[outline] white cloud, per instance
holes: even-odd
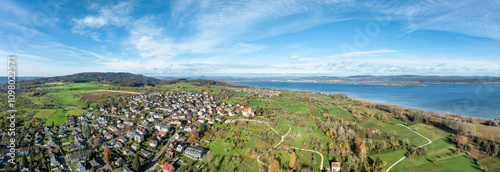
[[[9,0],[3,0],[1,1],[0,2],[0,11],[9,12],[15,15],[20,18],[26,17],[30,15],[30,12],[24,8],[16,4],[16,3]]]
[[[99,34],[96,30],[101,28],[107,25],[120,26],[124,26],[129,23],[131,18],[129,14],[133,9],[133,1],[122,1],[117,4],[109,6],[97,7],[98,5],[93,3],[89,8],[99,8],[97,15],[90,15],[79,19],[75,18],[72,19],[75,23],[71,30],[74,33],[78,33],[82,35],[86,35],[98,40]]]
[[[421,30],[437,30],[495,39],[500,39],[498,17],[500,3],[493,1],[477,3],[466,1],[451,2],[442,0],[409,2],[403,1],[399,4],[346,0],[323,1],[319,0],[304,1],[294,0],[273,0],[269,1],[259,0],[252,1],[236,0],[228,2],[211,1],[173,0],[170,9],[163,13],[155,11],[141,11],[133,14],[136,7],[143,4],[130,1],[116,3],[112,5],[101,5],[106,3],[89,2],[87,7],[89,14],[74,17],[71,32],[91,37],[96,40],[105,39],[116,32],[116,43],[104,44],[99,48],[78,48],[59,45],[66,50],[71,57],[81,56],[91,60],[87,63],[97,63],[107,70],[126,70],[174,72],[182,73],[182,70],[199,71],[213,71],[215,67],[222,73],[254,73],[264,71],[270,73],[328,73],[332,71],[339,72],[404,72],[430,70],[450,70],[454,68],[476,70],[482,65],[487,70],[498,69],[499,63],[469,60],[416,60],[409,58],[392,59],[375,57],[398,52],[390,49],[350,52],[323,57],[325,51],[319,50],[310,52],[298,50],[301,45],[287,49],[294,51],[281,54],[273,54],[274,50],[269,50],[273,43],[268,45],[260,41],[278,36],[301,31],[328,23],[361,18],[369,22],[375,18],[369,14],[388,14],[390,21],[405,27],[400,33],[410,33]],[[0,1],[0,9],[16,16],[28,16],[30,11],[18,7],[10,1]],[[366,60],[353,59],[341,62],[338,57],[374,57]],[[319,68],[323,61],[335,63]],[[109,47],[116,48],[116,52],[106,53]],[[315,43],[308,43],[308,49],[316,45]],[[188,68],[181,64],[188,64],[194,67]],[[227,61],[237,61],[242,64],[231,63]],[[321,58],[303,58],[312,56]],[[250,67],[244,64],[256,64]],[[294,55],[287,59],[287,55]],[[230,66],[225,68],[219,66]]]
[[[473,1],[463,0],[455,1],[439,0],[430,1],[402,2],[396,6],[390,6],[390,8],[374,8],[374,10],[380,12],[385,10],[393,19],[407,21],[407,34],[420,30],[433,30],[453,32],[468,35],[488,38],[500,40],[500,24],[498,21],[498,16],[500,16],[500,3],[494,0],[490,1],[482,1],[479,3]]]
[[[104,17],[98,16],[86,16],[83,20],[79,20],[77,21],[78,23],[87,27],[94,28],[99,28],[105,25],[106,25],[107,21]]]
[[[394,50],[370,50],[372,51],[368,51],[350,52],[344,53],[336,55],[327,56],[327,58],[347,57],[351,57],[366,56],[372,56],[380,54],[389,53],[393,53],[398,51]]]

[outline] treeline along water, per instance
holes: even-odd
[[[391,104],[401,106],[408,108],[424,110],[442,113],[458,114],[470,117],[493,119],[494,118],[500,118],[500,84],[429,84],[425,86],[410,86],[388,85],[364,85],[342,84],[314,83],[282,82],[237,82],[244,85],[272,88],[271,87],[282,89],[319,91],[327,93],[340,92],[348,93],[349,97],[381,103]]]

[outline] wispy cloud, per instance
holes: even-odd
[[[350,52],[344,53],[336,55],[327,56],[327,58],[331,58],[346,57],[350,57],[367,56],[372,56],[387,53],[394,53],[399,51],[393,50],[370,50],[372,51],[368,51]]]
[[[497,19],[500,14],[500,3],[497,1],[488,1],[474,2],[465,0],[453,1],[439,0],[433,1],[427,0],[429,1],[421,1],[410,3],[399,3],[401,4],[386,11],[396,19],[408,21],[407,22],[406,32],[402,35],[406,35],[419,30],[432,30],[445,31],[463,34],[500,40],[500,24]]]
[[[98,15],[89,15],[82,18],[75,18],[71,19],[76,23],[71,29],[73,33],[78,33],[84,35],[91,36],[93,39],[98,40],[100,35],[96,30],[108,25],[119,26],[124,26],[129,23],[130,19],[129,13],[133,10],[133,1],[122,1],[117,4],[108,6],[97,7],[98,5],[93,2],[89,8],[98,8]]]
[[[176,0],[165,2],[136,1],[132,0],[121,2],[83,2],[78,5],[68,4],[62,6],[56,5],[60,13],[54,16],[49,16],[50,23],[42,26],[27,26],[34,22],[19,20],[24,18],[31,19],[45,12],[38,4],[6,0],[0,2],[0,13],[5,21],[0,24],[0,35],[17,36],[18,32],[37,35],[32,37],[20,37],[23,49],[19,51],[24,57],[35,53],[39,60],[33,56],[34,61],[43,61],[41,57],[67,63],[76,63],[70,71],[83,70],[83,65],[95,66],[95,70],[128,71],[140,73],[158,73],[181,74],[186,71],[203,74],[207,72],[234,75],[248,73],[277,73],[281,74],[300,73],[315,74],[319,73],[334,74],[387,73],[391,74],[429,72],[435,73],[464,71],[485,73],[493,71],[498,75],[498,63],[495,59],[499,51],[495,46],[500,37],[500,2],[491,0],[473,2],[465,0],[452,1],[440,0],[406,1],[389,0],[384,2],[353,0],[334,0],[330,1],[318,0],[305,1],[297,0],[254,0],[212,1]],[[381,24],[375,16],[384,16],[388,25],[381,26],[379,36],[370,36],[372,44],[366,47],[361,47],[355,52],[342,52],[337,50],[339,42],[352,42],[354,30],[358,28],[362,31],[377,29],[375,24]],[[465,47],[467,41],[474,41],[468,50],[456,51],[448,49],[433,50],[419,43],[434,39],[435,33],[428,30],[449,32],[440,36],[451,35],[450,47],[457,45]],[[1,48],[13,43],[6,39],[0,41]],[[432,53],[444,54],[447,58],[439,59],[438,55]],[[421,53],[413,51],[414,46],[422,49]],[[409,43],[415,40],[414,34],[419,34],[418,41]],[[342,57],[361,57],[343,60]],[[391,33],[397,37],[385,36]],[[486,60],[475,60],[479,57]]]
[[[0,11],[8,12],[12,14],[13,14],[19,18],[25,17],[30,15],[30,12],[24,8],[23,8],[16,3],[9,0],[2,0],[4,1],[0,1]]]

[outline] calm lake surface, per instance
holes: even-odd
[[[294,90],[302,90],[321,91],[326,93],[341,92],[348,93],[349,97],[381,103],[392,104],[408,108],[424,110],[442,113],[458,114],[471,117],[492,119],[495,118],[500,118],[500,84],[429,84],[425,86],[402,86],[394,85],[390,86],[382,85],[362,85],[340,84],[316,83],[275,82],[236,82],[245,85],[271,88],[275,87],[279,89],[284,88]]]

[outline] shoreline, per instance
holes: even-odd
[[[422,86],[429,85],[448,84],[452,85],[471,84],[500,84],[500,82],[495,82],[475,83],[450,83],[446,82],[440,83],[429,83],[425,82],[421,83],[403,83],[397,82],[399,83],[389,82],[378,82],[374,83],[368,82],[363,82],[359,83],[355,82],[337,82],[317,81],[294,81],[274,80],[230,80],[228,81],[224,81],[227,82],[231,83],[248,82],[271,82],[292,83],[316,83],[333,84],[354,85],[372,85],[393,86]],[[411,85],[413,84],[420,84],[418,85]]]
[[[493,120],[497,118],[491,118],[473,117],[460,114],[443,113],[439,112],[420,109],[419,109],[397,105],[389,103],[376,102],[376,101],[357,98],[355,98],[348,96],[349,99],[360,101],[365,103],[374,104],[380,104],[393,106],[404,109],[405,110],[409,110],[420,111],[428,114],[442,116],[449,116],[457,118],[458,117],[465,118],[469,118],[474,120],[474,122],[480,123],[484,123],[490,120]],[[256,86],[250,85],[246,85],[236,82],[233,83],[243,85],[245,86],[261,88],[266,89],[272,89],[269,87]],[[300,92],[300,89],[297,89],[285,88],[295,92]],[[315,91],[309,90],[304,90],[302,91],[308,92],[314,94]],[[304,83],[310,83],[314,84],[319,82],[301,82]],[[363,85],[361,84],[343,84],[346,85]],[[297,82],[283,82],[286,83],[299,83]],[[327,91],[316,90],[316,91],[327,92]],[[260,82],[258,81],[250,81],[253,82]],[[345,92],[340,92],[343,93],[347,93]],[[274,81],[269,81],[272,82]],[[419,87],[421,86],[416,86]]]
[[[489,120],[494,120],[492,119],[485,118],[471,117],[458,114],[449,114],[436,112],[424,110],[415,109],[397,105],[392,104],[380,103],[366,100],[354,98],[350,98],[349,96],[350,99],[355,100],[366,103],[373,104],[381,104],[393,106],[404,109],[405,110],[411,110],[424,112],[428,114],[434,115],[447,116],[457,117],[459,116],[462,118],[469,118],[474,120],[474,122],[480,123],[484,123],[488,121]],[[482,122],[479,122],[480,121]]]

